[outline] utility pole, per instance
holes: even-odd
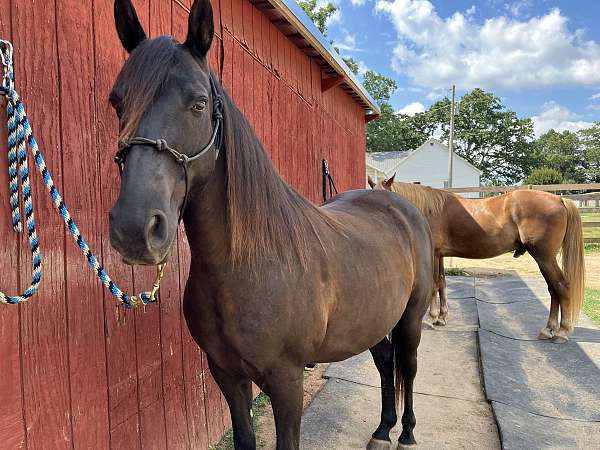
[[[450,117],[450,128],[449,143],[448,148],[449,148],[448,171],[448,188],[453,188],[453,150],[454,128],[455,100],[455,85],[453,85],[452,90],[452,99]]]

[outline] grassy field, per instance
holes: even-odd
[[[595,322],[600,326],[600,290],[594,289],[586,288],[584,305],[583,306],[583,310],[587,316],[591,318]]]
[[[600,227],[595,227],[593,228],[584,228],[584,238],[600,238]],[[600,213],[583,213],[581,215],[583,222],[600,222]]]

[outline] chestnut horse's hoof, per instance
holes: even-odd
[[[366,450],[390,450],[391,446],[391,441],[382,440],[374,438],[371,438],[369,442],[366,447]]]
[[[447,322],[445,318],[439,317],[434,323],[433,321],[433,325],[440,326],[445,326]]]
[[[557,335],[552,338],[552,342],[556,344],[562,344],[567,343],[569,339],[566,337]]]
[[[553,330],[548,327],[544,327],[540,332],[538,336],[538,339],[543,340],[551,339],[554,337],[554,333]]]

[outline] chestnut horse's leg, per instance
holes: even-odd
[[[442,294],[441,287],[443,280],[443,272],[438,275],[437,279],[435,280],[436,284],[436,289],[435,289],[431,298],[429,311],[429,315],[432,325],[437,324],[440,313],[440,306]],[[436,254],[434,260],[434,264],[440,265],[442,260],[441,256]],[[438,292],[439,294],[440,301],[438,304]]]
[[[250,412],[252,404],[252,389],[250,380],[233,376],[223,370],[215,364],[208,358],[210,371],[225,397],[229,407],[231,415],[235,450],[256,450],[256,442]]]
[[[436,325],[446,325],[449,310],[448,306],[448,302],[446,284],[445,274],[444,270],[443,257],[439,256],[439,292],[440,310],[440,314],[437,320]]]
[[[277,443],[276,450],[298,450],[300,439],[300,426],[303,402],[303,364],[297,367],[289,366],[276,369],[267,376],[263,389],[269,396],[271,401],[275,422]]]
[[[389,434],[390,430],[394,427],[397,421],[396,406],[396,399],[394,381],[394,359],[393,346],[387,337],[370,349],[370,351],[381,378],[381,396],[382,400],[381,415],[381,421],[376,431],[372,434],[372,438],[367,446],[367,450],[389,449],[391,444]]]
[[[557,262],[555,256],[541,256],[535,255],[534,257],[547,284],[549,292],[551,296],[551,304],[549,318],[546,326],[541,331],[538,337],[541,339],[548,339],[553,338],[559,342],[563,342],[568,339],[568,335],[572,330],[570,323],[570,311],[565,311],[564,305],[567,305],[568,294],[567,283]],[[559,305],[561,309],[561,320],[560,327],[558,317]]]

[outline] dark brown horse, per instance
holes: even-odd
[[[389,432],[396,422],[396,396],[400,383],[404,388],[401,444],[414,445],[412,392],[422,320],[434,289],[433,243],[427,221],[418,209],[402,198],[385,191],[352,191],[339,195],[320,208],[308,202],[278,176],[249,123],[209,72],[206,56],[213,38],[213,15],[209,0],[195,0],[190,14],[187,40],[181,45],[170,37],[147,39],[129,0],[115,1],[116,26],[123,45],[130,55],[115,83],[110,99],[120,117],[120,161],[123,165],[120,195],[110,214],[111,243],[130,264],[157,264],[167,260],[178,226],[178,217],[182,216],[191,249],[191,265],[184,296],[184,314],[194,340],[206,351],[211,371],[229,403],[236,449],[256,448],[250,413],[253,381],[271,398],[276,424],[278,449],[298,449],[303,392],[303,367],[309,363],[341,360],[370,349],[382,379],[382,415],[370,445],[374,448],[390,447]]]
[[[584,278],[585,272],[581,216],[574,202],[546,192],[531,190],[516,190],[506,194],[485,199],[469,199],[443,190],[407,183],[394,182],[394,177],[376,184],[369,180],[372,187],[392,191],[409,200],[425,213],[431,227],[439,270],[439,307],[436,297],[432,298],[430,315],[434,324],[445,325],[448,309],[443,266],[443,256],[452,256],[477,259],[494,257],[513,250],[516,258],[527,252],[535,259],[546,282],[551,296],[551,307],[547,325],[540,332],[539,339],[552,339],[556,342],[565,342],[577,323],[584,298]],[[562,269],[558,265],[556,255],[562,249]]]

